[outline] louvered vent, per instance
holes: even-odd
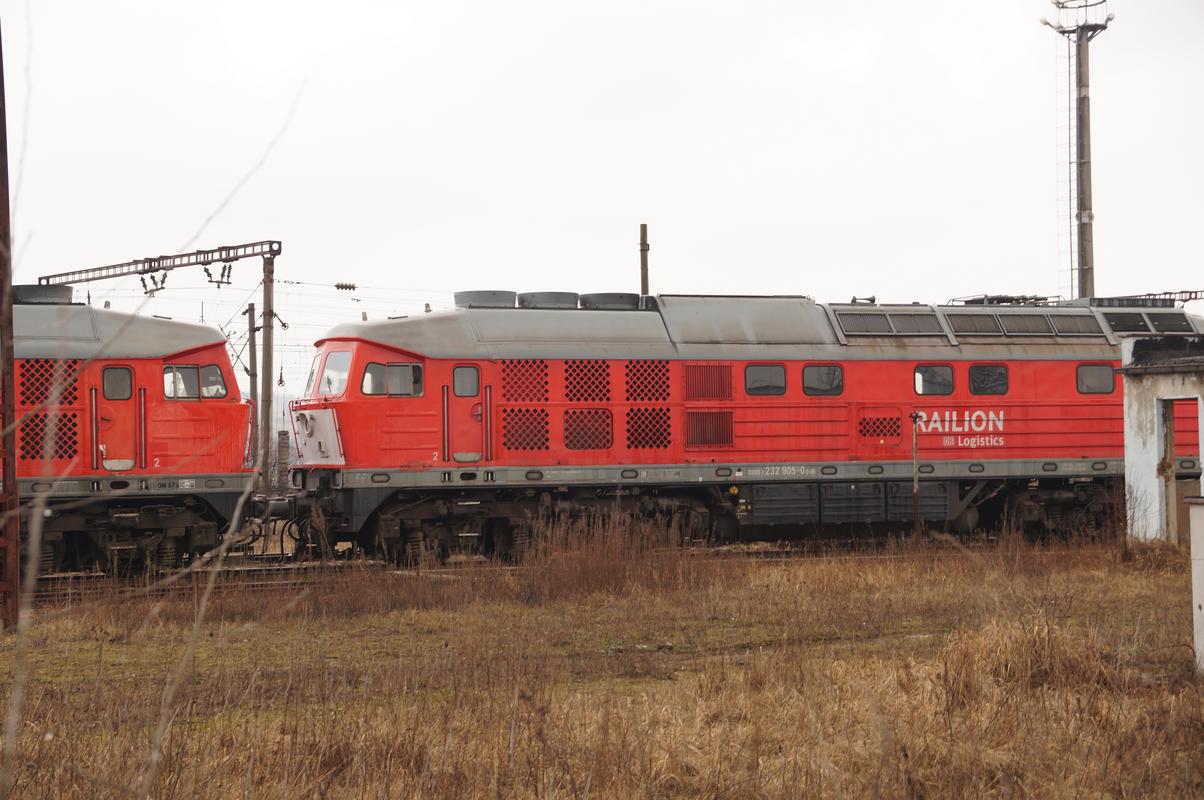
[[[1050,334],[1052,330],[1047,317],[1042,314],[1002,314],[999,318],[1005,333],[1016,335],[1031,335]]]
[[[684,400],[730,400],[732,396],[731,365],[710,365],[688,364],[684,366]]]
[[[505,402],[536,403],[547,402],[549,391],[548,368],[547,362],[543,360],[502,360],[502,370],[503,398]]]
[[[671,439],[671,424],[670,409],[662,407],[628,408],[626,415],[626,443],[628,449],[664,449],[669,447]]]
[[[662,360],[630,360],[625,363],[626,393],[626,400],[630,402],[663,402],[669,400],[670,393],[669,384],[669,362]]]
[[[606,360],[590,360],[568,360],[564,361],[565,373],[565,399],[569,402],[610,402],[610,384],[609,365]]]
[[[947,319],[953,331],[958,334],[998,334],[1002,331],[995,316],[991,314],[960,313],[947,315]]]
[[[570,450],[605,450],[611,448],[613,441],[611,411],[604,409],[571,409],[564,412],[564,439],[565,447]]]
[[[74,412],[58,413],[43,413],[26,414],[21,420],[19,426],[19,452],[21,460],[30,461],[40,461],[47,457],[53,461],[63,461],[75,458],[78,452],[78,415]]]
[[[74,405],[78,398],[78,376],[80,361],[75,359],[62,360],[54,359],[26,359],[21,362],[19,371],[20,379],[20,390],[18,396],[18,404],[25,406],[38,406],[53,402],[58,405]]]
[[[549,449],[549,417],[547,409],[535,408],[503,408],[502,412],[503,432],[503,445],[505,449],[513,451],[540,451]]]
[[[1087,315],[1052,315],[1051,320],[1058,335],[1101,335],[1102,331],[1096,317]]]
[[[729,446],[733,444],[733,417],[731,411],[687,411],[685,417],[687,447],[706,447]]]

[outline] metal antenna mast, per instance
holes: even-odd
[[[1095,295],[1094,274],[1093,226],[1090,135],[1089,42],[1108,28],[1115,15],[1107,13],[1107,0],[1050,0],[1058,12],[1055,23],[1042,17],[1041,22],[1066,38],[1074,73],[1074,110],[1071,136],[1073,143],[1071,158],[1074,166],[1073,185],[1075,200],[1072,241],[1077,238],[1077,251],[1072,256],[1075,262],[1075,297],[1091,297]]]

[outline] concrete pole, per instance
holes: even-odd
[[[263,295],[262,382],[259,400],[260,408],[259,445],[260,489],[265,490],[269,484],[268,478],[272,460],[271,456],[272,404],[272,388],[274,321],[274,256],[268,255],[263,258]]]
[[[1078,297],[1083,298],[1095,296],[1094,274],[1093,227],[1091,164],[1090,107],[1089,84],[1089,44],[1093,31],[1084,25],[1076,31],[1076,85],[1077,91],[1076,108],[1077,172],[1077,212],[1079,260],[1078,267]]]

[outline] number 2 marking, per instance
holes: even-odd
[[[153,463],[153,467],[155,468],[159,468],[160,466],[160,458],[154,458]]]

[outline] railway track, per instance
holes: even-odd
[[[36,594],[37,605],[64,606],[95,600],[147,597],[199,597],[205,590],[212,572],[217,571],[214,592],[278,592],[302,589],[364,573],[394,575],[400,578],[430,577],[455,578],[482,571],[513,571],[531,567],[488,560],[479,556],[457,556],[449,563],[400,568],[379,560],[281,561],[278,556],[230,557],[220,568],[207,566],[122,579],[115,575],[97,572],[51,574],[39,578]],[[986,555],[998,549],[998,539],[953,540],[927,543],[919,547],[901,544],[896,540],[847,540],[803,542],[763,542],[711,547],[660,548],[660,554],[676,551],[682,558],[769,565],[811,559],[850,561],[898,561],[945,556]],[[1097,549],[1103,545],[1084,544],[1079,550]],[[1037,551],[1052,554],[1059,551],[1052,548]]]

